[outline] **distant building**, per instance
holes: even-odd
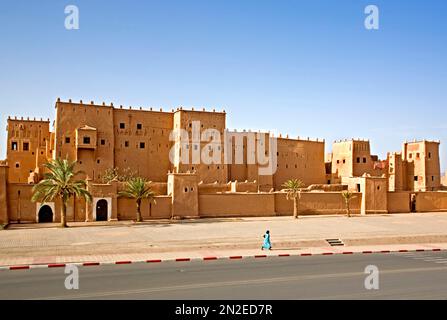
[[[53,133],[49,127],[49,121],[8,118],[8,137],[7,160],[10,166],[8,177],[9,183],[22,183],[35,182],[42,177],[42,164],[53,158],[66,158],[77,161],[77,169],[82,171],[95,182],[99,182],[105,171],[110,168],[129,168],[150,181],[166,182],[168,172],[183,173],[188,171],[195,172],[203,183],[255,180],[262,184],[261,188],[267,189],[271,188],[280,189],[282,184],[291,177],[301,179],[306,185],[325,183],[324,150],[324,141],[314,141],[307,139],[292,139],[281,137],[277,139],[277,166],[275,174],[270,177],[258,176],[258,164],[249,164],[245,155],[241,164],[225,163],[224,158],[225,150],[221,149],[221,162],[216,164],[190,163],[185,164],[180,161],[180,152],[187,152],[191,155],[194,149],[203,150],[207,143],[202,141],[195,145],[191,134],[188,149],[184,148],[170,161],[169,154],[176,142],[170,140],[170,132],[176,129],[183,129],[191,133],[193,121],[200,121],[200,132],[211,128],[218,131],[222,137],[226,134],[234,139],[220,147],[230,146],[234,155],[236,147],[247,148],[246,132],[228,132],[226,128],[226,112],[186,110],[181,108],[171,111],[116,108],[111,105],[100,105],[56,101],[56,114]],[[238,147],[235,140],[240,136],[242,144]]]
[[[440,141],[427,141],[404,142],[401,153],[388,153],[389,169],[388,168],[389,179],[389,191],[435,191],[441,189],[441,177],[440,168],[439,149]]]

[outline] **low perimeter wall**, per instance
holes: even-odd
[[[222,194],[217,194],[199,195],[199,213],[201,217],[224,217],[247,216],[275,216],[275,205],[274,194],[270,193],[224,193]]]
[[[293,201],[287,200],[285,193],[225,193],[227,194],[199,195],[199,212],[201,217],[225,217],[248,216],[273,216],[277,215],[284,216],[289,216],[293,214]],[[344,200],[340,192],[311,192],[307,193],[302,193],[300,201],[299,210],[299,215],[332,214],[344,214],[346,213]],[[359,193],[355,193],[355,197],[351,201],[351,214],[360,214],[361,200],[362,195]]]
[[[142,201],[141,211],[143,219],[167,219],[171,218],[171,196],[156,196],[155,199],[155,203],[151,203],[149,208],[149,201],[146,199]],[[134,199],[124,198],[118,198],[117,203],[117,210],[118,220],[136,220],[136,203]]]
[[[447,211],[447,192],[443,191],[437,192],[420,192],[416,194],[416,212],[426,212]]]
[[[202,194],[198,195],[200,217],[216,217],[283,216],[289,216],[293,214],[293,201],[286,200],[286,193],[278,192],[274,193],[230,193]],[[340,192],[303,192],[300,200],[299,215],[342,214],[346,214],[344,200]],[[31,203],[32,185],[20,184],[10,184],[8,188],[7,208],[10,221],[36,222],[37,212],[37,203]],[[416,192],[416,212],[428,212],[447,211],[447,192],[443,191],[436,192]],[[171,196],[156,196],[156,204],[149,205],[148,199],[142,202],[142,213],[143,219],[171,219],[172,200]],[[406,213],[411,211],[410,204],[411,192],[387,192],[388,213]],[[121,220],[136,219],[136,205],[134,200],[125,198],[118,198],[116,202],[117,218]],[[67,211],[67,221],[86,221],[86,207],[85,202],[78,199],[75,203],[72,198]],[[353,214],[360,214],[362,193],[355,193],[355,197],[351,202],[351,209]],[[60,201],[55,201],[55,221],[60,221]]]
[[[343,198],[340,192],[302,192],[299,204],[299,215],[303,215],[346,214],[345,203]],[[285,193],[275,193],[275,206],[277,215],[283,215],[285,216],[293,214],[293,200],[287,200]],[[354,197],[351,201],[350,206],[352,214],[360,214],[361,202],[362,197],[361,193],[354,193]]]
[[[410,204],[410,192],[406,192],[402,191],[404,192],[388,192],[387,196],[388,198],[387,203],[388,201],[388,213],[407,213],[411,211]]]

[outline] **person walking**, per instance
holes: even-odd
[[[264,241],[262,246],[261,249],[262,250],[266,249],[267,250],[271,250],[272,247],[270,238],[270,234],[269,230],[267,230],[263,237],[264,237]]]

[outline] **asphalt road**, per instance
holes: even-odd
[[[79,267],[79,290],[67,290],[64,285],[66,277],[64,268],[19,270],[15,271],[0,271],[0,299],[268,299],[447,299],[447,252],[414,252],[408,253],[337,255],[331,256],[248,258],[241,260],[231,260],[176,262],[168,262],[149,264],[115,265]],[[369,265],[376,265],[379,271],[379,290],[365,290],[365,268]]]

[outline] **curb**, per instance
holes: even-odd
[[[274,257],[298,257],[317,256],[340,255],[376,254],[402,253],[411,252],[435,252],[446,251],[447,249],[433,248],[435,249],[419,249],[407,250],[408,249],[395,250],[357,251],[359,252],[350,251],[334,252],[310,253],[288,254],[265,255],[267,254],[259,255],[237,256],[220,257],[214,256],[209,256],[201,258],[187,258],[161,259],[139,260],[133,261],[127,260],[100,262],[63,263],[39,264],[24,265],[0,266],[0,271],[7,270],[25,270],[41,268],[63,268],[71,265],[87,267],[106,265],[122,265],[142,263],[146,263],[177,262],[205,261],[226,260],[239,260],[248,258],[252,258],[256,259]]]

